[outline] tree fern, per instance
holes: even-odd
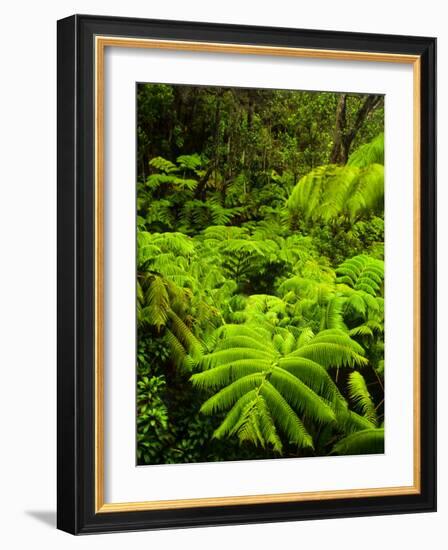
[[[180,367],[192,364],[190,358],[198,357],[202,350],[202,343],[182,318],[189,306],[191,298],[188,291],[178,286],[173,282],[157,274],[148,273],[140,276],[137,287],[138,318],[140,331],[150,327],[164,337],[171,350],[173,362]]]
[[[301,178],[292,191],[287,202],[292,227],[300,220],[307,222],[316,221],[321,221],[325,223],[333,222],[341,217],[353,223],[363,215],[371,215],[382,212],[384,207],[384,177],[383,156],[384,140],[382,136],[378,136],[371,143],[364,146],[352,155],[347,165],[343,166],[331,165],[320,166]]]
[[[279,430],[288,441],[300,447],[312,447],[312,439],[306,428],[306,422],[335,425],[337,412],[347,407],[344,399],[326,370],[328,366],[363,364],[362,349],[344,333],[336,330],[322,332],[315,336],[308,334],[309,338],[296,338],[287,331],[272,333],[255,325],[225,325],[219,331],[215,350],[203,357],[201,364],[203,371],[192,376],[191,380],[196,387],[217,392],[204,403],[201,410],[205,415],[230,410],[223,423],[215,432],[215,437],[219,438],[229,434],[235,434],[242,438],[239,426],[257,419],[250,420],[251,411],[259,411],[252,401],[245,396],[253,391],[253,400],[262,395],[276,432]],[[244,440],[250,439],[255,445],[267,445],[269,440],[260,441],[260,432],[244,431]],[[252,403],[252,408],[245,403]]]

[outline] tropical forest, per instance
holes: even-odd
[[[384,96],[346,93],[154,84],[137,84],[137,228],[137,372],[136,448],[138,465],[370,454],[384,453]]]

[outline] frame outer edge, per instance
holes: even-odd
[[[437,407],[437,367],[438,363],[437,334],[437,310],[438,306],[437,297],[437,245],[438,241],[437,234],[437,38],[434,38],[432,44],[432,51],[431,66],[429,73],[434,76],[433,87],[431,115],[433,120],[432,137],[432,147],[433,153],[431,158],[433,175],[432,176],[434,189],[433,194],[433,199],[434,203],[433,210],[434,214],[433,223],[434,268],[433,280],[434,288],[433,308],[434,322],[433,341],[434,351],[434,361],[433,386],[432,390],[433,396],[433,427],[434,431],[433,440],[433,472],[434,476],[433,483],[433,511],[437,513],[437,500],[438,496],[437,487],[437,455],[437,430],[438,426]]]
[[[421,136],[422,140],[421,191],[422,198],[421,205],[422,222],[421,226],[423,246],[421,251],[422,271],[421,301],[422,323],[422,347],[421,351],[422,369],[422,448],[427,452],[421,452],[425,461],[422,478],[424,484],[426,501],[429,511],[437,511],[437,342],[437,177],[437,145],[436,141],[437,123],[437,38],[428,39],[427,47],[422,57],[422,114]]]
[[[184,527],[239,524],[404,513],[435,510],[435,450],[435,333],[430,331],[435,328],[435,154],[435,38],[368,35],[372,41],[381,39],[381,49],[411,52],[420,56],[423,64],[421,88],[422,140],[428,140],[422,150],[422,260],[429,263],[422,270],[422,292],[431,303],[423,306],[422,317],[429,325],[423,333],[422,359],[426,358],[428,369],[423,381],[422,425],[428,432],[422,443],[423,466],[422,479],[424,494],[414,497],[396,497],[386,503],[381,498],[361,499],[357,502],[314,503],[309,506],[271,505],[224,507],[196,509],[200,514],[184,509],[176,511],[130,512],[96,514],[94,508],[93,449],[90,423],[92,381],[89,373],[90,342],[82,323],[90,314],[90,289],[86,289],[82,277],[89,273],[90,252],[83,247],[91,248],[88,216],[90,208],[90,153],[86,155],[90,140],[90,82],[79,84],[81,78],[90,80],[87,70],[90,63],[87,44],[97,34],[103,34],[104,25],[123,25],[124,36],[129,35],[129,23],[151,34],[172,34],[177,23],[179,33],[207,35],[213,28],[222,29],[222,33],[235,32],[236,43],[240,43],[239,33],[245,31],[253,35],[279,33],[273,42],[289,42],[291,34],[304,32],[315,45],[327,40],[339,42],[350,39],[350,33],[226,25],[74,15],[58,22],[58,426],[58,528],[73,534]],[[259,36],[253,43],[265,43]],[[407,43],[402,48],[400,39]],[[424,283],[430,287],[425,292]]]
[[[78,16],[73,16],[57,22],[57,70],[58,74],[57,91],[57,209],[57,256],[57,409],[57,528],[75,535],[79,531],[78,496],[79,486],[78,482],[77,417],[77,335],[76,326],[77,294],[76,290],[77,212],[76,190],[77,168],[77,94],[78,77],[77,64],[78,58],[77,51],[78,43],[77,36]]]

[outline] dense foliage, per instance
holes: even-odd
[[[137,418],[137,451],[139,464],[190,462],[384,452],[384,178],[383,101],[382,97],[316,92],[215,88],[145,84],[138,87],[137,306],[138,325]]]

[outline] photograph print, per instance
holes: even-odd
[[[384,315],[384,96],[351,93],[139,83],[136,88],[137,191],[136,214],[137,265],[136,271],[137,335],[136,396],[136,464],[144,465],[375,454],[384,454],[385,404]]]

